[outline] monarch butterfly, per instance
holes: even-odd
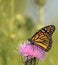
[[[44,27],[37,32],[35,32],[37,33],[30,38],[32,39],[28,39],[31,43],[36,45],[40,47],[42,49],[47,52],[51,49],[52,43],[52,35],[55,30],[55,26],[53,25],[49,25],[45,27]]]

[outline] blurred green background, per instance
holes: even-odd
[[[58,40],[57,41],[58,37],[58,31],[57,29],[58,25],[57,27],[58,21],[58,19],[56,19],[56,16],[54,20],[53,18],[51,22],[46,22],[48,21],[44,22],[40,22],[39,19],[39,10],[35,11],[36,12],[31,15],[34,17],[29,16],[28,13],[31,14],[30,9],[31,10],[36,4],[34,2],[32,3],[31,2],[33,1],[33,0],[29,2],[30,1],[28,0],[0,0],[0,65],[23,65],[21,58],[22,57],[18,54],[17,47],[18,49],[18,44],[21,43],[31,37],[32,37],[33,34],[42,27],[49,24],[54,24],[56,28],[55,33],[53,35],[53,43],[51,51],[46,54],[46,58],[41,62],[40,61],[38,65],[58,65],[58,42],[57,44]],[[29,8],[30,10],[28,10],[28,6],[29,7],[28,5],[27,7],[28,2],[29,4],[30,5],[30,3],[32,4],[30,7],[31,7],[31,9]],[[29,12],[26,12],[26,7],[27,9]],[[33,13],[35,9],[33,9],[32,11]],[[35,8],[39,6],[37,5],[37,6]],[[40,3],[36,3],[38,4]],[[48,9],[48,6],[47,7]]]

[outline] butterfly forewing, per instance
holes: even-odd
[[[51,25],[44,27],[37,32],[36,33],[31,39],[30,39],[32,43],[38,46],[44,50],[47,51],[49,51],[52,45],[52,35],[55,29],[55,26],[54,25]]]

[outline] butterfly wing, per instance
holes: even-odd
[[[32,43],[38,46],[44,50],[47,51],[49,51],[52,45],[52,35],[55,29],[55,26],[54,25],[51,25],[47,26],[41,29],[37,32],[36,33],[30,40]]]

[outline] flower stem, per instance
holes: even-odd
[[[44,8],[42,7],[39,8],[40,18],[40,22],[43,26],[44,25],[43,21],[44,23]]]
[[[34,57],[35,58],[28,59],[25,61],[25,65],[35,65],[36,63],[36,58]]]

